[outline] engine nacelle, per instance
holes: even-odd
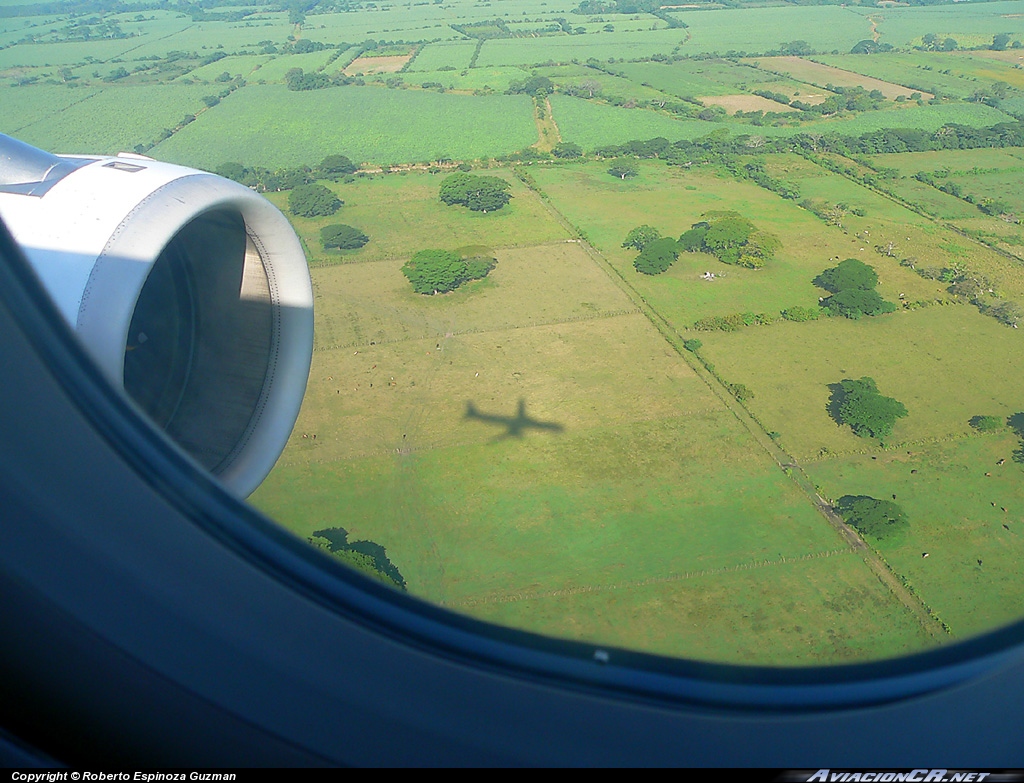
[[[238,494],[245,497],[262,482],[282,452],[296,420],[307,383],[312,353],[313,321],[311,282],[303,249],[288,221],[271,203],[239,184],[211,174],[134,155],[111,157],[55,156],[0,134],[0,215],[64,316],[108,378],[183,449]]]

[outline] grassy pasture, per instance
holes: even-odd
[[[910,176],[921,171],[929,172],[944,169],[963,171],[977,167],[983,169],[994,168],[1017,169],[1024,167],[1024,150],[1017,148],[997,148],[999,149],[943,150],[923,152],[899,153],[869,156],[869,160],[879,165],[898,169],[903,176]]]
[[[743,94],[735,95],[703,96],[697,98],[707,105],[712,105],[724,107],[728,114],[734,114],[738,111],[750,112],[754,111],[775,112],[795,112],[799,110],[789,106],[757,95]]]
[[[418,55],[410,70],[415,71],[433,71],[445,66],[450,66],[461,70],[468,68],[471,57],[476,47],[476,41],[458,41],[449,43],[432,43],[425,46]]]
[[[619,144],[635,139],[662,137],[675,141],[685,138],[698,138],[720,129],[725,129],[735,133],[747,133],[754,131],[762,135],[777,135],[788,131],[780,128],[733,125],[695,120],[679,120],[655,111],[640,109],[628,109],[592,102],[582,99],[555,94],[550,97],[553,115],[564,140],[577,143],[588,151],[605,144]]]
[[[474,68],[461,71],[424,71],[406,72],[399,74],[403,81],[409,84],[421,85],[426,82],[440,83],[447,89],[463,91],[492,90],[502,93],[507,89],[512,81],[529,78],[529,71],[514,66],[500,67]]]
[[[228,52],[240,52],[245,49],[255,53],[261,50],[260,41],[269,40],[282,45],[295,28],[287,23],[287,13],[260,14],[260,20],[245,22],[191,22],[179,32],[162,36],[153,35],[131,50],[131,55],[135,57],[155,55],[162,56],[173,50],[192,51],[215,50],[220,46]]]
[[[346,75],[386,73],[394,73],[399,71],[412,59],[412,54],[384,56],[361,56],[352,61],[345,69]]]
[[[262,64],[258,71],[251,77],[247,77],[248,81],[283,82],[288,71],[294,68],[301,68],[306,72],[316,71],[322,67],[336,51],[332,50],[322,50],[322,51],[280,56],[275,57]],[[219,63],[215,63],[209,66],[215,70]],[[213,75],[221,72],[226,69],[222,69]]]
[[[1024,554],[1024,479],[1021,466],[1011,460],[1011,454],[1020,444],[1020,439],[1009,433],[967,437],[911,449],[878,453],[876,461],[864,455],[824,461],[807,466],[810,474],[828,495],[865,494],[885,499],[894,493],[910,519],[910,528],[902,540],[881,543],[878,548],[896,571],[907,577],[926,603],[961,637],[989,630],[1024,616],[1024,596],[1021,591],[1019,564]],[[1015,404],[989,405],[993,415],[1015,412],[1022,406]]]
[[[679,330],[689,329],[699,318],[749,311],[773,314],[794,305],[814,306],[822,293],[810,281],[827,266],[829,257],[851,255],[851,238],[824,224],[809,212],[758,187],[719,176],[710,170],[684,170],[651,163],[642,167],[640,177],[623,183],[605,172],[606,166],[596,164],[570,169],[538,170],[533,174],[558,209],[587,232],[588,237],[653,307]],[[678,236],[709,210],[735,210],[758,225],[778,235],[783,245],[775,260],[760,271],[725,265],[705,254],[683,253],[666,273],[652,277],[638,274],[632,265],[636,252],[619,246],[630,229],[639,224],[652,224],[665,235]],[[893,264],[893,286],[913,297],[922,290],[933,297],[936,286]],[[706,270],[723,277],[710,282],[700,278]],[[807,162],[787,156],[796,166]],[[793,179],[793,172],[778,172]]]
[[[548,76],[557,86],[578,85],[585,82],[593,82],[600,85],[600,92],[603,96],[640,101],[674,101],[675,97],[662,91],[641,85],[629,79],[610,75],[596,70],[574,66],[562,66],[550,68],[538,68],[533,70],[539,75]]]
[[[68,153],[109,154],[131,150],[135,145],[153,141],[162,129],[175,126],[187,114],[195,113],[204,107],[201,98],[211,91],[208,85],[175,85],[160,85],[108,87],[83,100],[18,129],[18,138],[44,149]],[[71,95],[87,95],[71,89]]]
[[[755,448],[746,433],[639,314],[577,322],[438,337],[316,353],[309,392],[285,458],[252,500],[301,536],[340,523],[354,536],[382,542],[416,594],[484,618],[558,635],[699,657],[795,664],[853,656],[875,657],[922,646],[921,633],[857,558],[829,559],[835,593],[814,576],[814,556],[843,550],[842,544],[794,486]],[[652,609],[649,589],[679,591],[704,608],[685,612],[690,624],[712,609],[693,594],[694,581],[679,582],[689,572],[712,571],[716,595],[746,582],[746,571],[767,559],[778,562],[771,573],[794,573],[771,581],[775,603],[764,605],[760,591],[735,590],[728,611],[720,634],[673,634],[671,621],[638,638],[633,631]],[[503,428],[463,417],[467,399],[485,413],[512,414],[517,400],[525,401],[529,416],[564,427],[561,433],[529,432],[521,439],[501,437]],[[866,598],[873,611],[844,629],[822,642],[821,612],[839,615]],[[617,598],[593,615],[577,608],[578,594],[615,588]],[[487,309],[516,319],[524,300],[512,295]],[[442,322],[452,322],[468,299],[438,300]],[[525,252],[520,273],[527,277],[549,265]],[[541,613],[528,612],[530,601],[508,602],[523,595],[547,606]],[[790,633],[776,640],[771,632],[784,616]],[[580,279],[562,290],[592,290],[593,284]],[[343,275],[370,265],[320,270]],[[557,600],[567,604],[564,620],[555,620]],[[507,283],[495,278],[496,293]]]
[[[448,334],[495,330],[598,317],[635,310],[629,301],[593,266],[577,244],[555,244],[495,250],[498,263],[486,280],[445,296],[431,297],[415,294],[400,270],[404,259],[363,263],[317,269],[314,278],[318,306],[324,310],[315,338],[318,351],[335,347],[364,349],[371,341],[381,344],[403,340],[441,338]],[[529,264],[544,261],[544,269],[531,269]],[[536,290],[538,282],[548,287]]]
[[[258,76],[256,72],[273,59],[271,55],[239,55],[237,56],[229,56],[207,65],[198,67],[179,77],[177,81],[187,80],[211,82],[223,73],[228,72],[232,77],[240,76],[248,80],[267,78],[261,69]]]
[[[527,96],[494,96],[483,98],[432,93],[428,91],[349,87],[295,93],[279,85],[248,85],[230,96],[215,108],[154,149],[161,159],[212,168],[236,159],[273,168],[314,163],[343,148],[354,161],[384,163],[426,161],[447,155],[456,159],[507,153],[528,146],[537,140],[531,102]]]
[[[779,79],[773,74],[769,74],[754,68],[725,60],[685,60],[671,63],[621,63],[612,67],[637,83],[649,83],[652,87],[680,97],[692,97],[698,95],[728,95],[749,87],[753,89],[765,82]]]
[[[326,218],[310,219],[292,216],[292,223],[305,239],[311,262],[315,265],[407,258],[425,247],[456,248],[471,245],[505,248],[517,245],[562,242],[570,237],[568,233],[552,219],[537,198],[505,169],[484,172],[507,179],[512,185],[510,204],[498,211],[489,213],[475,212],[460,206],[447,206],[439,200],[438,189],[446,174],[431,175],[424,172],[397,173],[370,179],[358,179],[350,184],[331,185],[345,204],[337,214]],[[356,251],[323,251],[319,231],[322,226],[339,222],[361,227],[371,238],[370,243]],[[288,193],[269,194],[272,201],[286,211]]]
[[[0,70],[20,66],[56,66],[82,64],[89,56],[101,62],[120,56],[140,45],[137,39],[100,40],[85,42],[66,42],[39,44],[19,44],[0,50]]]
[[[859,40],[870,37],[870,27],[867,21],[837,6],[776,7],[712,10],[678,16],[690,26],[684,31],[689,36],[682,50],[684,54],[711,52],[725,53],[729,51],[757,53],[777,49],[782,43],[798,39],[806,40],[813,49],[820,51],[838,50],[849,51]]]
[[[828,415],[829,385],[846,378],[874,377],[880,391],[905,403],[910,415],[898,421],[887,443],[914,445],[969,433],[968,419],[982,411],[1009,412],[1020,404],[1017,378],[1005,370],[1024,361],[1024,341],[1018,332],[978,313],[973,307],[962,305],[930,308],[853,321],[841,318],[828,318],[806,323],[783,323],[731,333],[705,333],[703,351],[726,379],[748,385],[756,395],[748,405],[769,430],[780,432],[782,445],[799,460],[815,459],[826,449],[828,454],[877,453],[877,441],[856,437],[848,427],[840,427]]]
[[[931,94],[938,93],[962,98],[970,95],[982,84],[963,75],[963,64],[966,60],[963,54],[953,53],[947,54],[920,52],[907,53],[893,52],[868,56],[856,55],[823,56],[815,58],[828,65],[882,79],[894,80],[898,79],[907,86],[921,91],[926,99]]]
[[[567,63],[575,60],[584,61],[590,58],[605,60],[611,57],[631,59],[650,56],[654,54],[669,54],[685,40],[687,31],[680,29],[653,30],[655,31],[554,36],[537,38],[492,39],[485,42],[479,56],[478,64],[482,66],[539,64],[548,62]]]
[[[902,108],[898,104],[886,110],[857,113],[849,117],[815,121],[803,124],[799,130],[808,131],[833,132],[845,135],[858,135],[880,129],[897,127],[916,128],[932,132],[946,124],[953,123],[976,127],[986,127],[1004,122],[1012,122],[1013,118],[995,108],[983,104],[965,103],[954,103],[920,106],[913,103]]]
[[[71,89],[63,86],[49,85],[35,85],[28,87],[19,87],[5,86],[0,89],[0,103],[3,107],[3,111],[0,115],[0,132],[12,135],[18,135],[20,131],[38,121],[56,116],[74,104],[86,100],[99,92],[98,88],[81,88]]]
[[[621,645],[628,638],[630,647],[667,655],[729,663],[791,665],[876,659],[907,654],[929,647],[929,640],[906,609],[897,605],[879,582],[853,554],[845,552],[840,555],[782,562],[749,570],[732,570],[698,576],[598,586],[481,605],[454,606],[489,621],[599,644]],[[865,636],[864,628],[874,628],[874,637]]]
[[[882,12],[872,8],[850,8],[851,12],[866,16],[871,15],[876,19],[881,42],[901,46],[921,37],[923,32],[954,33],[960,35],[975,34],[990,42],[995,33],[1024,30],[1024,24],[1013,16],[1020,13],[1020,4],[1011,0],[1001,2],[981,3],[959,3],[938,6],[900,7],[887,8]]]
[[[894,99],[900,95],[907,97],[916,91],[899,84],[869,77],[855,71],[823,64],[798,57],[784,56],[780,57],[766,57],[747,61],[757,67],[773,72],[786,74],[799,81],[824,87],[827,83],[840,87],[852,87],[859,86],[869,91],[877,89],[890,99]],[[865,58],[849,55],[850,63],[857,62]],[[922,94],[926,98],[932,98],[932,94]],[[846,64],[848,59],[839,60]]]

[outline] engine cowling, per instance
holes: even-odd
[[[296,420],[307,383],[312,352],[313,319],[311,283],[303,248],[286,218],[270,202],[238,183],[207,173],[134,155],[110,157],[55,156],[0,134],[0,214],[67,321],[110,381],[124,392],[173,441],[238,495],[247,496],[262,482],[280,456]]]

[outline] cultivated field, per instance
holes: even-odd
[[[829,84],[841,87],[862,87],[869,91],[878,90],[889,99],[894,99],[899,96],[910,97],[916,90],[894,83],[872,78],[850,70],[846,70],[800,58],[788,57],[767,57],[749,61],[754,65],[765,70],[789,75],[797,80],[822,87]],[[921,93],[921,97],[927,99],[933,97],[930,93]]]
[[[502,154],[531,145],[536,139],[530,100],[524,96],[497,96],[486,98],[372,88],[338,88],[321,97],[315,91],[293,92],[279,85],[248,86],[162,144],[156,153],[167,160],[212,168],[228,161],[242,160],[257,166],[311,165],[343,148],[353,160],[384,163],[433,160],[443,156],[459,158]],[[303,144],[295,145],[295,138],[303,138]]]

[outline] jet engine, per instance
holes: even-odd
[[[295,423],[306,386],[312,353],[313,320],[311,283],[304,252],[287,219],[270,202],[240,184],[206,173],[128,153],[112,157],[54,155],[0,134],[0,215],[63,315],[108,379],[125,393],[154,424],[237,495],[246,496],[262,482],[280,456]]]

